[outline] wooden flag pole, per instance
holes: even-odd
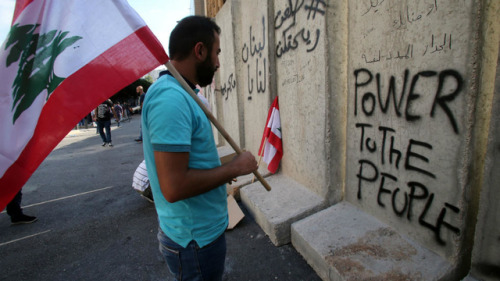
[[[226,131],[209,110],[205,106],[202,101],[198,98],[195,92],[191,88],[180,74],[171,63],[169,60],[165,65],[172,74],[176,79],[182,86],[191,96],[201,108],[208,118],[214,125],[221,134],[231,146],[239,156],[243,152]],[[267,191],[270,191],[271,189],[270,185],[267,182],[260,174],[257,170],[253,172],[254,176],[258,179]]]
[[[262,146],[261,151],[260,149],[258,153],[259,155],[258,166],[259,168],[261,163],[262,157],[262,148],[263,150],[267,141],[267,137],[266,137]],[[254,177],[253,177],[251,182],[252,184],[255,180],[255,174]]]
[[[258,163],[258,167],[260,167],[260,164],[262,159],[262,155],[260,155],[259,158]],[[255,174],[252,179],[251,183],[254,183],[256,176],[255,178]]]

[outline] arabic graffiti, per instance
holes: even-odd
[[[386,54],[382,55],[382,54],[381,50],[378,51],[378,55],[374,56],[373,59],[369,60],[368,59],[366,55],[367,54],[362,54],[362,58],[364,59],[365,63],[375,63],[381,61],[381,59],[389,60],[398,59],[408,59],[413,58],[413,44],[408,44],[407,49],[406,47],[406,52],[394,51],[389,51],[387,56]]]
[[[311,0],[310,5],[304,5],[304,0],[295,0],[295,2],[288,0],[287,7],[283,10],[278,10],[275,15],[274,22],[275,31],[283,30],[281,32],[281,38],[276,45],[276,56],[280,58],[289,51],[297,49],[301,44],[305,44],[307,47],[306,52],[311,52],[315,50],[318,44],[321,34],[320,28],[313,31],[303,28],[294,33],[291,29],[297,25],[297,14],[301,9],[307,12],[307,20],[315,20],[317,14],[324,16],[325,14],[326,2],[322,0]]]
[[[285,39],[282,46],[282,41],[279,41],[276,50],[276,54],[279,59],[283,54],[284,54],[291,50],[295,50],[299,45],[299,39],[306,43],[306,45],[310,45],[312,41],[310,39],[311,35],[309,30],[306,31],[304,27],[294,36],[290,35],[286,35],[286,32],[283,32],[283,38],[287,38]],[[320,35],[320,31],[318,28],[316,31],[316,40],[314,41],[314,45],[306,50],[308,52],[312,52],[316,47],[318,43]]]
[[[453,38],[452,34],[453,30],[445,30],[436,24],[436,22],[442,21],[443,14],[447,12],[439,4],[437,0],[400,1],[394,0],[364,0],[360,2],[358,12],[363,17],[371,17],[369,18],[364,18],[363,21],[372,21],[376,24],[364,27],[361,33],[365,39],[369,36],[369,40],[382,36],[389,36],[385,42],[390,42],[390,47],[378,48],[371,46],[369,51],[362,51],[361,57],[365,64],[369,64],[394,61],[399,60],[411,60],[434,54],[437,55],[452,51],[453,45]],[[409,32],[413,34],[418,34],[418,37],[411,39],[407,36]],[[403,43],[394,45],[394,41]],[[427,36],[424,32],[429,32]],[[437,13],[439,8],[440,14]]]
[[[437,11],[438,7],[438,0],[431,0],[432,2],[427,3],[423,9],[414,8],[410,9],[409,5],[407,4],[405,9],[401,10],[398,14],[399,14],[398,19],[392,21],[392,26],[396,29],[406,29],[408,24],[412,25],[414,23],[424,19],[424,18],[429,16]]]
[[[249,39],[248,44],[244,43],[242,50],[242,59],[245,64],[247,64],[248,94],[249,92],[248,100],[252,99],[251,95],[254,90],[254,81],[255,83],[257,93],[263,93],[266,91],[267,83],[267,58],[263,55],[266,45],[266,25],[265,18],[266,17],[262,16],[262,32],[261,41],[257,42],[255,35],[253,33],[253,26],[249,26]],[[255,58],[255,65],[252,65],[252,61],[249,60]],[[255,68],[255,71],[252,69]]]
[[[431,45],[426,45],[423,55],[426,55],[430,46],[430,54],[443,51],[448,49],[451,50],[452,48],[452,34],[447,34],[445,33],[443,37],[442,45],[441,42],[436,42],[434,33],[433,35],[432,33]]]
[[[291,84],[296,84],[300,83],[305,79],[305,75],[303,74],[295,74],[290,77],[287,78],[282,81],[281,86],[283,86]]]
[[[225,81],[221,86],[221,90],[220,88],[221,94],[224,98],[224,100],[228,100],[229,95],[231,94],[234,89],[236,89],[236,80],[233,73],[231,73],[228,78],[227,80],[227,84]]]
[[[423,20],[432,14],[437,12],[438,8],[438,0],[424,0],[422,1],[408,1],[402,6],[400,10],[392,14],[397,14],[397,19],[392,20],[391,23],[392,27],[398,30],[401,29],[406,29],[410,25]],[[381,0],[366,0],[360,4],[365,8],[361,8],[361,16],[370,15],[378,15],[385,11],[388,11],[400,5],[391,5],[391,1]]]
[[[353,111],[356,118],[363,118],[364,122],[354,123],[359,145],[356,174],[357,184],[357,200],[368,200],[362,196],[364,190],[375,190],[377,195],[374,199],[378,206],[385,209],[389,206],[395,215],[410,222],[417,221],[419,225],[433,232],[437,243],[442,246],[446,245],[444,232],[447,231],[459,237],[461,230],[451,222],[461,212],[460,208],[448,202],[438,203],[436,199],[439,195],[432,191],[434,182],[438,185],[438,176],[432,166],[433,146],[430,142],[408,136],[407,130],[401,133],[395,128],[380,123],[382,119],[377,118],[376,122],[370,122],[377,112],[397,118],[402,118],[410,124],[421,121],[426,114],[434,119],[437,111],[441,110],[447,118],[447,122],[455,134],[459,134],[459,125],[453,109],[456,105],[456,99],[463,91],[463,77],[458,71],[451,69],[441,71],[425,70],[412,75],[407,68],[399,79],[393,75],[383,84],[381,73],[374,73],[366,68],[354,69],[354,80]],[[423,87],[431,86],[436,88],[424,91],[436,93],[432,96],[419,94]],[[421,99],[431,99],[423,103]],[[387,89],[383,89],[383,85],[387,85]],[[427,108],[422,104],[429,104]]]
[[[265,22],[265,18],[263,15],[262,20],[262,42],[258,42],[258,44],[257,45],[255,35],[252,34],[252,26],[249,27],[249,44],[245,43],[242,50],[242,56],[243,62],[247,62],[249,58],[249,52],[252,58],[253,57],[254,57],[257,53],[261,59],[262,57],[262,51],[264,50],[266,41]]]
[[[367,10],[361,15],[365,15],[370,12],[373,11],[373,13],[377,13],[379,9],[379,6],[386,0],[369,0],[370,4]]]
[[[280,10],[278,10],[275,16],[275,30],[280,29],[285,22],[286,21],[291,18],[293,18],[293,22],[290,25],[287,29],[291,27],[290,26],[294,26],[296,22],[296,15],[299,10],[303,6],[304,0],[301,0],[301,2],[299,5],[298,1],[300,0],[295,0],[295,6],[292,2],[292,0],[288,0],[288,5],[284,11]]]
[[[309,20],[311,16],[311,12],[312,14],[312,19],[315,19],[316,13],[319,13],[324,16],[325,12],[324,8],[327,6],[325,1],[321,0],[311,0],[311,4],[309,5],[305,5],[305,10],[308,11],[307,19]],[[320,3],[322,7],[321,8],[319,7]]]
[[[361,56],[365,64],[379,63],[377,62],[395,60],[406,60],[416,58],[420,53],[422,57],[428,55],[452,50],[452,34],[444,33],[443,37],[431,34],[429,41],[429,43],[424,46],[418,46],[416,47],[421,48],[414,52],[414,44],[408,44],[404,50],[379,50],[375,52],[375,56],[374,54],[368,55],[364,52]],[[440,42],[438,38],[443,38]]]

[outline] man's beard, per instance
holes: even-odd
[[[214,67],[210,57],[207,57],[205,61],[198,65],[196,69],[196,72],[198,83],[200,87],[204,87],[211,84],[216,70],[216,68]]]

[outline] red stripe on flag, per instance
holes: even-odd
[[[11,25],[13,24],[21,13],[28,5],[34,1],[35,0],[17,0]]]
[[[268,140],[269,144],[276,148],[276,153],[268,165],[268,169],[271,173],[275,174],[279,166],[279,164],[283,154],[282,142],[281,138],[280,138],[272,132],[270,133]]]
[[[168,57],[161,45],[148,27],[145,26],[113,46],[91,62],[64,80],[61,84],[53,93],[43,108],[32,138],[30,140],[16,161],[9,167],[0,181],[0,209],[2,211],[28,180],[41,163],[76,124],[102,102],[159,65],[168,62]],[[61,113],[61,108],[66,111]]]
[[[266,121],[266,123],[263,135],[259,149],[258,154],[259,156],[264,154],[263,150],[265,143],[265,139],[269,137],[271,130],[271,128],[267,125],[269,125],[269,121],[273,111],[273,108],[275,108],[279,110],[278,97],[279,96],[276,96],[271,105]]]

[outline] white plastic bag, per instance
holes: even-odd
[[[145,162],[145,160],[143,160],[139,165],[136,170],[133,177],[132,187],[136,190],[140,192],[143,192],[149,185],[149,180]]]

